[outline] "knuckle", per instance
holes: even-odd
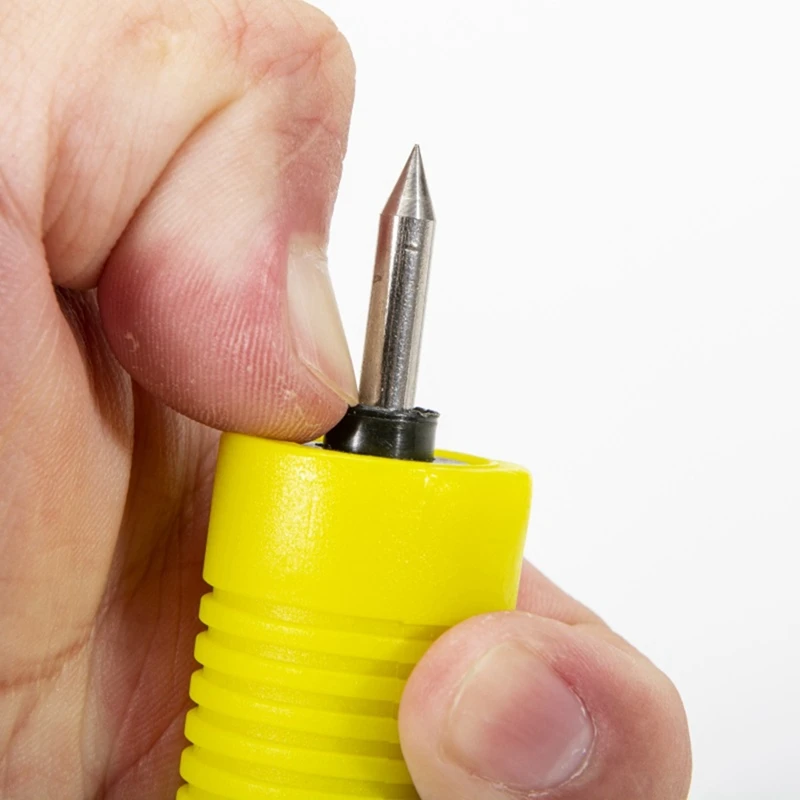
[[[325,12],[301,0],[280,0],[279,7],[279,13],[285,21],[287,31],[291,32],[301,41],[312,47],[318,43],[344,38],[333,21]]]
[[[299,0],[281,0],[271,3],[264,3],[257,0],[230,0],[223,6],[213,0],[208,1],[213,2],[221,23],[221,34],[237,61],[241,63],[251,78],[257,80],[296,76],[318,78],[324,72],[326,78],[346,83],[351,82],[354,64],[349,44],[331,19],[325,13]]]

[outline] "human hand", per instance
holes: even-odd
[[[306,441],[330,428],[356,394],[354,377],[326,270],[324,247],[344,149],[353,89],[353,65],[346,43],[322,14],[296,1],[131,0],[98,6],[85,0],[10,3],[0,13],[0,319],[0,510],[0,795],[15,800],[50,797],[165,798],[174,795],[195,634],[207,511],[217,436],[210,427]],[[424,800],[499,798],[522,793],[571,800],[683,800],[689,776],[688,733],[680,701],[667,679],[584,608],[526,567],[519,611],[469,620],[437,642],[411,677],[401,708],[401,735],[409,766]]]

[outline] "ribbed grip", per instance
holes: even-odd
[[[199,616],[209,629],[198,636],[195,653],[203,668],[193,675],[190,694],[198,706],[187,715],[186,735],[193,745],[184,752],[180,773],[189,784],[179,791],[179,800],[221,800],[278,797],[290,800],[329,800],[333,797],[417,798],[400,752],[396,715],[404,684],[414,665],[444,628],[429,626],[406,626],[399,622],[326,614],[266,603],[228,592],[216,591],[203,597]]]
[[[195,654],[202,667],[193,677],[189,694],[198,706],[187,714],[186,733],[191,745],[182,756],[181,773],[188,785],[179,789],[178,800],[340,800],[366,797],[403,800],[417,798],[401,754],[397,718],[402,691],[414,665],[443,630],[474,614],[513,608],[516,599],[531,481],[521,468],[463,454],[443,453],[432,463],[363,456],[227,433],[221,438],[203,577],[214,590],[201,601],[200,617],[208,629],[197,637]]]

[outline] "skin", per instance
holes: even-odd
[[[0,6],[0,334],[0,795],[5,798],[166,798],[174,795],[195,635],[210,487],[219,428],[305,442],[339,420],[353,391],[351,366],[312,344],[299,342],[286,293],[298,254],[323,252],[345,148],[355,70],[347,43],[328,19],[308,5],[288,0],[125,0],[100,6],[87,0],[21,0]],[[587,609],[526,566],[518,612],[470,620],[441,637],[410,678],[399,715],[404,752],[423,800],[531,795],[569,800],[682,800],[687,795],[690,770],[689,740],[681,700],[666,677]],[[561,786],[545,791],[499,784],[458,766],[443,749],[449,709],[465,676],[494,644],[520,642],[573,690],[592,719],[594,737],[587,765]]]

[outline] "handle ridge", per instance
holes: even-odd
[[[231,592],[214,590],[201,600],[200,618],[209,628],[197,637],[195,654],[202,667],[193,676],[190,694],[197,706],[187,715],[186,734],[192,745],[184,753],[180,771],[189,784],[181,789],[179,800],[222,800],[276,796],[300,800],[339,797],[417,798],[399,746],[397,715],[401,693],[413,667],[445,626],[406,625],[398,621],[345,616],[268,603]]]

